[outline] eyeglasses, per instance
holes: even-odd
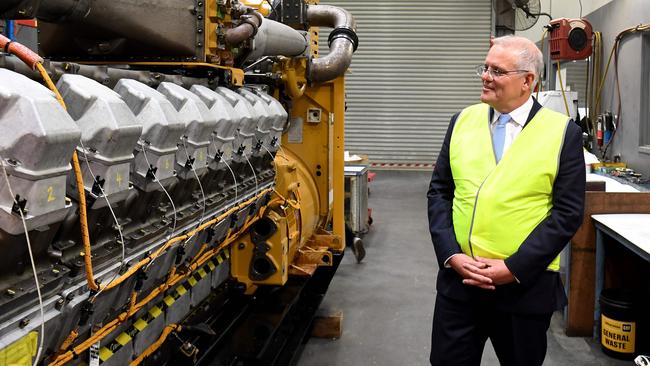
[[[485,65],[478,65],[475,70],[477,75],[481,77],[487,72],[489,76],[493,79],[502,77],[509,74],[522,73],[527,73],[531,71],[525,70],[507,70],[493,69]]]

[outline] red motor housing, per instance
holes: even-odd
[[[593,33],[591,24],[585,19],[576,19],[561,18],[552,20],[549,24],[551,28],[549,33],[550,55],[552,60],[581,60],[589,57],[592,53],[592,41]]]

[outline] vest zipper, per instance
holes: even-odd
[[[479,196],[481,189],[491,174],[497,167],[499,162],[497,160],[496,156],[496,152],[492,145],[492,150],[495,161],[495,168],[491,170],[479,187],[476,193],[476,195],[472,215],[468,237],[468,241],[470,252],[471,258],[475,259],[473,251],[473,248],[471,239],[473,228],[476,210],[477,205]],[[488,121],[492,120],[491,119],[491,115],[489,113]],[[492,132],[490,128],[490,138],[492,138]]]
[[[495,167],[486,177],[479,187],[477,191],[472,215],[472,219],[471,219],[469,232],[468,241],[470,252],[471,257],[475,259],[471,239],[473,228],[476,210],[479,195],[481,189],[493,171],[498,167],[499,161],[497,161],[496,152],[492,143],[492,150],[495,161]],[[492,132],[490,128],[490,136],[492,139]],[[489,117],[489,121],[492,119]]]
[[[477,191],[471,220],[469,232],[468,241],[471,257],[475,259],[473,251],[472,241],[471,239],[473,228],[476,210],[477,205],[479,196],[481,189],[491,174],[491,172],[490,172],[483,182],[482,182]]]

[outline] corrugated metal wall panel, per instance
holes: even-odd
[[[327,0],[323,4],[343,7],[352,13],[357,20],[360,45],[353,58],[351,72],[347,77],[346,149],[358,154],[368,154],[372,162],[391,163],[430,163],[435,161],[451,116],[465,106],[477,102],[480,94],[480,79],[474,75],[474,67],[483,62],[488,46],[491,26],[491,0],[417,0],[413,1]],[[320,36],[320,54],[327,54],[328,29],[322,29]]]
[[[562,68],[566,69],[566,85],[573,91],[577,91],[578,93],[579,107],[585,107],[587,86],[586,85],[588,77],[587,72],[588,65],[586,61],[574,61],[572,62],[566,62],[561,65]]]

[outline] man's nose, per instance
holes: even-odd
[[[481,74],[481,78],[484,82],[487,81],[491,81],[494,79],[491,77],[491,73],[487,70]]]

